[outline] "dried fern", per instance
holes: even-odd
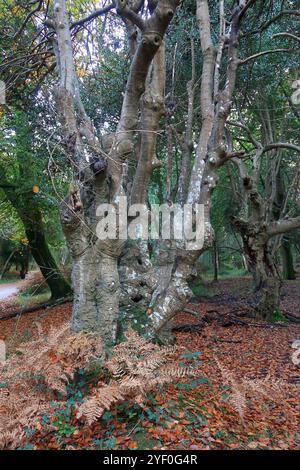
[[[148,342],[137,334],[134,330],[129,329],[126,335],[126,341],[116,346],[113,351],[113,356],[105,365],[111,375],[111,379],[108,385],[103,386],[95,391],[94,395],[84,402],[78,409],[77,418],[84,417],[89,424],[100,418],[106,409],[110,409],[113,404],[129,399],[141,404],[147,393],[165,385],[177,379],[192,375],[192,369],[180,367],[177,363],[174,355],[178,352],[178,348],[160,347],[152,343]]]
[[[88,369],[95,359],[103,359],[101,344],[96,334],[86,333],[72,334],[68,325],[64,325],[58,329],[52,329],[46,337],[40,330],[38,340],[21,345],[18,349],[19,353],[8,360],[0,367],[0,382],[5,383],[5,388],[0,388],[0,449],[13,449],[21,446],[23,441],[26,437],[25,428],[34,428],[39,421],[42,414],[51,410],[53,399],[60,408],[66,399],[68,383],[73,380],[77,369]],[[131,399],[138,403],[142,404],[147,392],[155,390],[179,378],[192,374],[188,368],[179,367],[176,361],[177,348],[162,348],[143,339],[130,328],[126,335],[126,341],[114,347],[112,358],[103,364],[109,378],[109,382],[94,389],[94,393],[78,408],[77,413],[78,418],[85,418],[89,424],[101,417],[105,410],[124,400]]]
[[[265,378],[261,379],[244,379],[238,380],[235,375],[216,358],[214,358],[222,375],[222,378],[225,384],[231,386],[231,393],[229,397],[229,401],[240,417],[243,421],[247,406],[247,396],[258,397],[261,399],[272,401],[272,402],[284,407],[284,411],[291,420],[294,420],[294,416],[284,398],[287,394],[287,385],[282,379],[274,379],[274,368],[272,363],[270,366],[269,371]]]
[[[238,382],[233,373],[227,368],[216,358],[214,358],[222,375],[223,382],[231,388],[231,393],[229,399],[232,406],[237,412],[242,420],[244,416],[247,405],[247,401],[245,392],[245,388],[243,382]]]
[[[35,425],[41,414],[51,409],[50,402],[56,399],[58,391],[63,399],[66,395],[66,386],[74,377],[75,372],[79,369],[89,367],[92,361],[101,357],[102,351],[101,344],[98,336],[94,334],[86,334],[82,333],[75,335],[70,332],[69,325],[65,324],[58,329],[52,329],[48,336],[40,334],[39,339],[22,345],[17,349],[21,355],[15,355],[0,367],[0,382],[6,383],[5,388],[0,388],[0,448],[17,448],[24,437],[24,429]],[[36,384],[45,386],[38,390]],[[16,429],[21,431],[16,433]]]

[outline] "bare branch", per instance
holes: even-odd
[[[238,65],[244,65],[250,61],[262,56],[273,53],[286,52],[291,52],[294,50],[292,49],[278,48],[280,49],[269,50],[260,52],[248,57],[248,58],[241,60],[239,60]]]
[[[146,24],[142,17],[127,5],[127,0],[117,0],[117,12],[121,17],[130,21],[135,25],[142,31],[144,31]]]
[[[300,37],[297,37],[296,35],[286,32],[282,32],[280,33],[274,34],[272,38],[273,39],[280,37],[286,37],[290,39],[294,40],[300,43]]]
[[[270,225],[267,232],[269,236],[270,237],[284,233],[300,227],[300,216],[297,217],[289,219],[282,219],[275,222]]]
[[[270,150],[279,148],[283,148],[293,150],[300,153],[300,147],[294,144],[282,142],[278,142],[276,143],[272,143],[267,145],[262,149],[262,153],[264,153]]]
[[[43,2],[43,0],[39,0],[38,4],[35,9],[30,12],[29,12],[24,21],[19,29],[14,35],[14,39],[16,39],[23,31],[31,17],[41,9]]]
[[[255,148],[259,148],[261,147],[261,143],[254,137],[250,130],[245,124],[237,122],[229,121],[227,121],[227,124],[233,126],[243,129],[247,133],[249,138],[251,142],[254,146]]]
[[[300,16],[300,11],[298,10],[282,10],[281,12],[276,15],[272,18],[267,21],[258,29],[252,32],[255,33],[259,33],[265,30],[272,24],[278,20],[283,16],[287,16],[289,15],[296,16]]]
[[[113,1],[113,2],[106,6],[101,9],[95,10],[94,12],[87,16],[79,20],[74,22],[70,25],[70,29],[72,29],[78,26],[81,26],[85,24],[90,22],[98,17],[107,13],[115,7],[115,1]]]

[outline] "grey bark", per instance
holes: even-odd
[[[199,203],[204,205],[204,242],[202,248],[194,250],[186,250],[184,246],[177,246],[175,261],[172,269],[170,281],[157,300],[151,315],[152,325],[152,333],[165,342],[169,337],[169,322],[177,311],[178,313],[192,296],[188,283],[193,276],[195,262],[204,251],[212,245],[213,239],[213,232],[210,220],[211,194],[217,182],[216,169],[225,163],[230,156],[223,144],[224,126],[230,112],[235,83],[238,60],[237,51],[240,23],[244,12],[242,7],[236,8],[233,13],[228,41],[227,78],[224,88],[219,94],[214,105],[213,99],[214,73],[216,58],[211,36],[209,11],[208,2],[204,0],[197,0],[197,16],[200,32],[201,46],[203,57],[203,62],[201,82],[201,99],[202,125],[197,147],[195,161],[190,180],[187,197],[187,202],[191,204]]]
[[[116,340],[120,298],[120,287],[118,265],[124,242],[117,240],[98,240],[95,234],[98,219],[96,211],[100,203],[112,203],[117,207],[120,196],[125,195],[126,172],[127,162],[133,156],[135,132],[137,125],[141,98],[145,90],[146,81],[152,61],[159,67],[162,62],[163,36],[174,14],[178,4],[177,0],[159,0],[148,19],[144,20],[137,12],[139,8],[131,9],[125,1],[117,1],[117,11],[131,31],[138,29],[142,38],[132,50],[133,56],[116,134],[109,139],[104,152],[81,101],[74,63],[68,14],[65,0],[57,0],[54,9],[54,27],[56,34],[54,45],[57,57],[60,81],[55,93],[58,112],[64,135],[64,141],[67,155],[77,175],[77,184],[70,192],[61,205],[61,221],[73,261],[72,280],[74,292],[72,323],[73,330],[96,330],[100,332],[105,346],[109,348]],[[154,111],[157,117],[153,129],[157,127],[162,108],[161,97],[155,94],[155,82],[153,87],[144,94],[143,105],[143,114],[146,128],[152,125],[150,121]],[[144,134],[142,141],[143,148],[147,150],[147,162],[153,152],[148,134]],[[146,111],[151,108],[150,118]],[[143,179],[140,171],[136,173]],[[159,48],[161,52],[155,57]],[[107,150],[110,156],[107,160]]]

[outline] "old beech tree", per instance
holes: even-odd
[[[226,133],[229,117],[234,107],[237,72],[248,62],[271,52],[266,50],[247,58],[239,56],[241,37],[250,14],[252,19],[264,15],[263,29],[267,28],[284,15],[297,14],[297,10],[268,17],[261,2],[253,0],[232,2],[199,0],[187,12],[195,11],[201,50],[196,49],[192,38],[189,45],[192,61],[192,74],[186,86],[188,99],[186,118],[181,150],[182,158],[177,194],[168,191],[168,204],[204,204],[204,243],[201,249],[187,250],[184,243],[161,240],[157,245],[155,254],[149,252],[148,244],[142,241],[128,244],[121,240],[99,240],[95,233],[99,218],[95,212],[100,203],[115,204],[116,210],[121,196],[126,196],[131,204],[148,202],[149,185],[153,169],[162,164],[157,157],[157,137],[162,118],[166,113],[166,103],[169,97],[165,95],[166,73],[166,35],[172,26],[172,20],[185,5],[176,0],[117,0],[74,23],[65,0],[56,0],[44,24],[49,31],[48,39],[56,59],[56,69],[59,79],[53,90],[62,139],[68,160],[74,172],[75,182],[61,206],[61,222],[73,260],[72,277],[74,296],[72,327],[75,332],[84,329],[98,330],[108,348],[116,339],[120,306],[138,302],[149,310],[147,333],[165,341],[169,339],[169,322],[191,297],[191,291],[188,284],[199,256],[212,245],[214,237],[210,219],[212,193],[218,183],[217,170],[229,161],[234,161],[239,169],[245,206],[252,207],[250,216],[241,214],[234,222],[242,236],[245,249],[259,286],[265,289],[274,288],[272,266],[268,261],[266,250],[269,237],[299,225],[299,218],[292,217],[281,220],[269,220],[266,215],[266,209],[256,190],[257,174],[247,175],[243,160],[244,150],[233,145]],[[75,25],[83,25],[102,15],[116,13],[123,21],[129,44],[131,62],[118,123],[115,133],[99,137],[93,124],[93,116],[88,116],[81,95],[75,64],[75,54],[71,32]],[[261,143],[248,133],[256,152],[253,162],[257,162],[262,154],[289,144],[275,142]],[[172,125],[167,127],[170,156],[168,167],[172,169]],[[277,299],[264,303],[263,311],[274,308]],[[247,127],[237,120],[231,119],[242,131],[247,133]],[[201,76],[196,76],[195,61],[201,62]],[[199,93],[194,91],[199,82]],[[253,31],[259,27],[253,24]]]

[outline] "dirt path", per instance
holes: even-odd
[[[42,277],[40,271],[31,271],[26,277],[26,279],[13,282],[9,282],[0,284],[0,318],[4,316],[5,313],[9,313],[10,309],[15,308],[13,300],[13,296],[14,297],[32,285],[35,284],[39,285],[42,281]]]
[[[17,282],[1,284],[0,287],[0,301],[8,298],[14,294],[16,294],[19,290],[22,283],[22,281],[17,281]]]

